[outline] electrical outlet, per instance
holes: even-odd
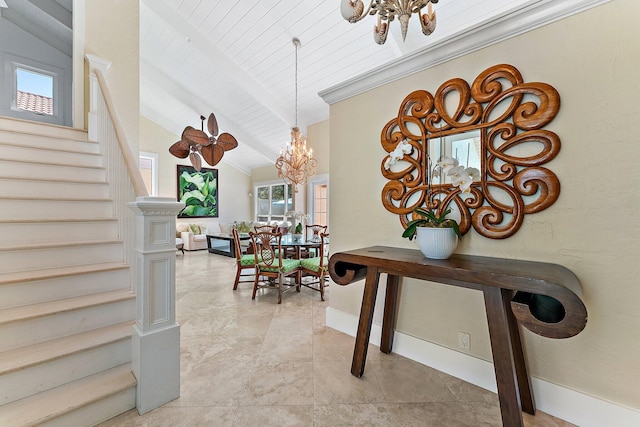
[[[458,344],[461,349],[466,350],[470,350],[470,334],[468,333],[459,331],[458,336]]]

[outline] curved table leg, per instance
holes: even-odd
[[[524,362],[517,322],[513,319],[510,303],[511,291],[491,286],[484,286],[483,290],[496,378],[503,426],[523,427],[522,413],[522,407],[529,409],[533,408],[533,397],[529,387],[528,376]],[[524,404],[521,403],[521,397],[525,400]]]
[[[359,377],[363,376],[366,359],[367,350],[369,341],[377,291],[379,280],[379,269],[372,267],[368,267],[366,275],[364,291],[357,332],[351,370],[352,375]]]

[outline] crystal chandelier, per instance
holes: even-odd
[[[430,35],[436,29],[436,15],[432,8],[432,4],[438,3],[438,0],[371,0],[369,6],[365,12],[363,0],[341,0],[341,13],[344,18],[352,24],[359,21],[368,15],[378,15],[377,25],[374,26],[374,40],[379,44],[384,44],[387,37],[389,24],[397,17],[400,22],[403,42],[406,38],[409,19],[413,13],[417,14],[419,19],[423,34]],[[428,5],[427,13],[421,15],[421,10]]]
[[[294,37],[292,41],[295,47],[295,125],[292,129],[291,134],[291,141],[287,145],[285,149],[280,151],[280,155],[276,161],[275,164],[279,177],[289,184],[293,185],[296,193],[298,191],[297,184],[306,184],[309,178],[316,174],[317,160],[313,158],[311,149],[307,149],[305,136],[300,131],[297,124],[298,113],[297,108],[298,89],[297,86],[297,52],[300,45],[300,40]]]

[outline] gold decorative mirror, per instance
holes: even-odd
[[[457,219],[462,233],[466,233],[472,227],[483,236],[496,239],[506,238],[514,234],[521,227],[525,215],[543,211],[556,201],[560,192],[560,181],[552,171],[542,166],[556,157],[560,149],[560,139],[554,132],[543,129],[556,115],[560,106],[560,95],[551,85],[538,82],[525,83],[519,71],[511,65],[501,64],[489,68],[479,74],[470,87],[464,79],[454,78],[441,85],[433,95],[425,90],[414,91],[405,98],[399,109],[398,116],[387,123],[381,132],[381,143],[387,154],[381,164],[382,175],[389,180],[382,190],[382,201],[385,208],[398,215],[404,227],[412,218],[414,208],[427,207],[439,213],[451,208],[451,217]]]

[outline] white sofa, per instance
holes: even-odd
[[[206,224],[193,224],[181,223],[176,225],[177,235],[182,241],[184,250],[190,251],[207,249],[207,241],[206,236],[208,232]]]

